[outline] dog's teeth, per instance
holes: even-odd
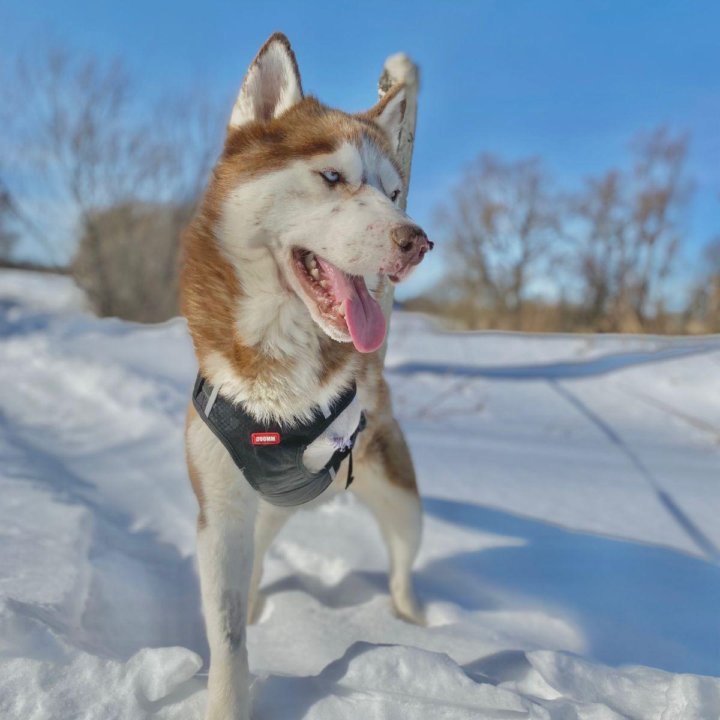
[[[329,286],[329,284],[327,280],[321,280],[320,283],[321,287],[326,288],[330,287]]]
[[[310,269],[310,274],[313,279],[318,280],[320,276],[317,267],[312,267],[314,268]]]
[[[316,259],[313,253],[309,253],[305,256],[304,261],[305,265],[308,270],[312,270],[313,268],[317,267]]]
[[[344,317],[345,315],[345,309],[344,305],[340,305],[338,306],[337,307],[337,311],[339,314],[340,315]]]

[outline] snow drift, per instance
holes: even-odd
[[[248,632],[257,720],[535,718],[546,720],[712,720],[720,713],[720,529],[720,339],[442,334],[421,317],[399,313],[393,318],[388,366],[397,411],[413,449],[426,511],[424,542],[417,568],[418,592],[428,608],[429,627],[416,628],[393,617],[386,593],[384,549],[370,515],[348,493],[314,511],[300,513],[284,530],[268,557],[264,587],[268,600],[262,620]],[[0,717],[18,719],[202,718],[206,653],[193,555],[195,508],[183,465],[181,424],[196,368],[183,321],[145,327],[91,318],[67,280],[3,272],[0,281]]]

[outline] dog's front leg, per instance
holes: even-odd
[[[209,671],[207,720],[249,720],[250,714],[248,658],[246,644],[246,622],[249,589],[253,562],[253,539],[257,500],[251,488],[241,479],[235,479],[231,488],[225,487],[223,492],[206,494],[202,523],[198,529],[198,554],[203,606],[211,657]]]

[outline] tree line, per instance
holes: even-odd
[[[720,237],[707,241],[703,274],[687,292],[680,268],[688,244],[685,220],[694,187],[686,171],[689,137],[662,127],[634,139],[626,165],[587,179],[572,192],[558,190],[547,168],[536,158],[513,161],[483,153],[466,168],[449,200],[438,207],[435,233],[444,249],[447,271],[435,288],[406,304],[441,315],[456,327],[526,330],[635,332],[720,332]],[[6,65],[0,116],[5,131],[0,139],[0,263],[11,265],[21,241],[48,265],[66,268],[85,291],[97,314],[141,321],[161,321],[176,314],[180,237],[192,213],[221,142],[225,107],[198,92],[174,91],[149,103],[124,64],[53,48]]]
[[[467,167],[453,193],[437,214],[438,239],[447,246],[447,273],[434,289],[407,304],[411,307],[436,313],[461,328],[491,328],[532,331],[649,332],[666,333],[717,332],[720,328],[720,238],[708,240],[704,250],[705,271],[688,286],[686,217],[694,186],[686,172],[689,136],[661,127],[632,140],[627,167],[612,169],[584,181],[574,192],[559,191],[539,158],[510,161],[483,154]]]

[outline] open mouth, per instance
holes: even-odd
[[[323,258],[303,249],[294,249],[292,253],[293,267],[308,301],[314,305],[315,313],[331,336],[347,340],[349,336],[357,350],[361,352],[372,352],[378,349],[384,341],[386,330],[386,321],[380,305],[370,294],[363,277],[347,274]]]

